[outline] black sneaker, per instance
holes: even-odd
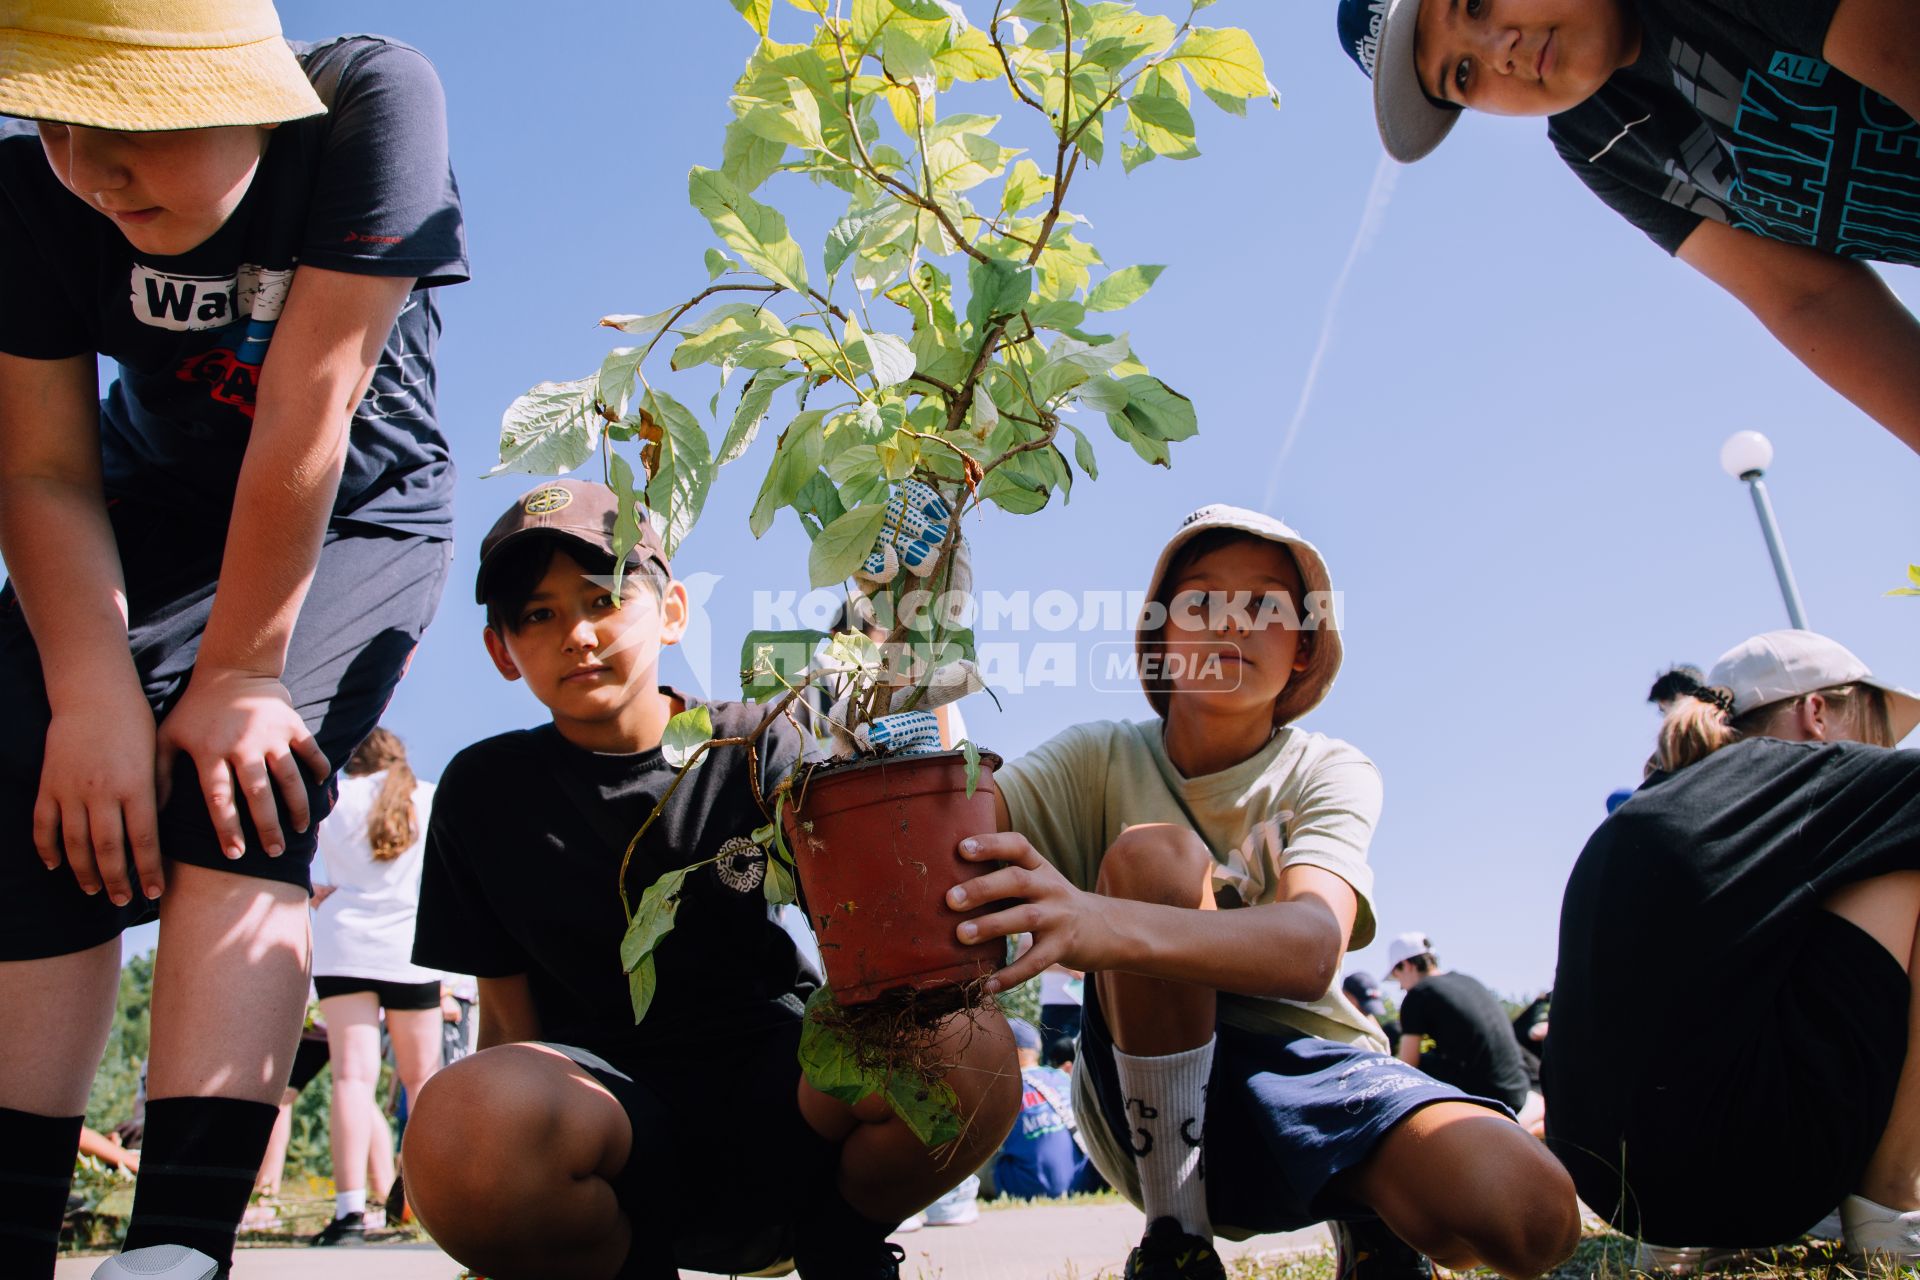
[[[831,1248],[797,1249],[793,1265],[802,1280],[899,1280],[906,1252],[903,1247],[890,1241],[859,1241],[844,1239]]]
[[[1429,1259],[1401,1240],[1378,1218],[1328,1224],[1335,1243],[1335,1280],[1433,1280],[1434,1270]]]
[[[363,1212],[356,1211],[335,1219],[324,1229],[309,1239],[309,1244],[316,1247],[361,1245],[366,1243],[367,1237]]]
[[[1152,1222],[1141,1242],[1129,1255],[1124,1272],[1124,1280],[1226,1280],[1224,1266],[1209,1240],[1186,1233],[1173,1217],[1162,1217]]]

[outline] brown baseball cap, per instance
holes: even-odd
[[[520,496],[498,520],[481,543],[479,568],[476,580],[476,602],[484,605],[489,570],[504,549],[532,537],[554,537],[574,541],[606,556],[614,555],[614,531],[619,512],[619,496],[607,485],[572,479],[550,480]],[[635,502],[641,536],[627,556],[627,567],[633,570],[650,561],[671,577],[669,559],[644,507]]]

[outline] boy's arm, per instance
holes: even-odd
[[[1417,1033],[1409,1034],[1403,1030],[1397,1048],[1397,1055],[1400,1060],[1412,1066],[1418,1067],[1421,1059],[1421,1038]]]
[[[1679,247],[1678,256],[1740,300],[1780,342],[1817,376],[1913,449],[1920,453],[1920,324],[1866,263],[1763,237],[1709,220],[1702,222]]]
[[[1920,120],[1920,7],[1911,0],[1838,0],[1822,50],[1824,58],[1844,74],[1897,103],[1907,116]]]
[[[1008,865],[954,889],[948,903],[961,911],[971,902],[1021,899],[1017,905],[959,926],[962,942],[1031,931],[1036,943],[1017,960],[993,976],[992,989],[1008,989],[1058,963],[1079,970],[1123,972],[1210,987],[1216,990],[1305,1001],[1320,998],[1330,989],[1358,912],[1358,898],[1346,881],[1321,866],[1288,866],[1279,877],[1279,901],[1222,912],[1111,898],[1077,889],[1019,834],[999,834],[962,841],[961,855],[973,861],[1000,860]]]
[[[33,823],[35,850],[51,870],[65,857],[82,889],[92,894],[103,887],[116,904],[132,900],[125,853],[131,849],[142,893],[157,897],[164,885],[155,818],[153,718],[129,652],[124,578],[103,495],[95,358],[91,354],[47,361],[0,354],[0,549],[39,652],[52,715]]]
[[[477,1048],[482,1050],[504,1044],[540,1040],[541,1032],[539,1018],[532,999],[527,975],[520,974],[501,978],[477,978],[479,1019]]]
[[[309,814],[300,763],[322,780],[332,769],[280,683],[289,640],[313,574],[344,464],[351,415],[369,385],[376,362],[413,283],[410,278],[347,274],[306,265],[298,266],[260,376],[253,427],[238,481],[218,590],[188,687],[159,730],[159,777],[164,799],[174,755],[183,751],[193,759],[216,831],[232,857],[245,851],[237,805],[244,801],[269,855],[285,848],[273,797],[277,786],[296,830],[306,830]]]

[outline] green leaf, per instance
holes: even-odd
[[[617,418],[625,414],[634,379],[647,350],[645,346],[615,348],[605,359],[597,376],[596,395],[608,414]]]
[[[1909,565],[1908,576],[1910,581],[1915,587],[1920,588],[1920,564]]]
[[[812,587],[826,587],[840,583],[850,576],[872,550],[884,523],[886,511],[884,504],[874,503],[847,512],[824,529],[814,541],[809,553],[809,574]]]
[[[1104,374],[1095,374],[1076,389],[1076,399],[1090,409],[1104,413],[1118,413],[1124,410],[1129,400],[1126,389],[1119,381]]]
[[[1090,479],[1098,479],[1097,460],[1090,441],[1079,429],[1069,424],[1063,424],[1075,436],[1075,460]]]
[[[630,972],[650,954],[673,928],[676,920],[680,891],[691,868],[679,868],[663,873],[642,894],[621,943],[620,956],[623,969]]]
[[[883,390],[906,382],[916,370],[917,360],[907,343],[893,334],[873,333],[865,336],[866,361],[870,364],[876,387]]]
[[[602,419],[595,406],[599,380],[597,376],[566,382],[542,382],[514,401],[503,414],[500,433],[500,462],[487,475],[518,472],[541,475],[565,474],[583,464],[599,446]]]
[[[774,458],[749,517],[750,527],[757,538],[765,534],[778,510],[791,502],[805,483],[821,466],[824,411],[812,410],[797,416],[782,434]]]
[[[716,279],[734,266],[733,261],[717,249],[709,248],[705,252],[705,260],[710,282]]]
[[[825,270],[829,276],[835,275],[850,256],[860,248],[868,232],[877,227],[889,224],[899,217],[900,207],[896,204],[888,203],[873,208],[848,211],[828,232],[824,257]]]
[[[728,431],[716,456],[716,464],[723,465],[741,457],[751,445],[769,409],[772,396],[780,388],[799,376],[797,372],[784,369],[762,369],[753,374],[746,385]]]
[[[1242,98],[1267,97],[1272,92],[1259,50],[1247,32],[1239,29],[1196,28],[1166,61],[1179,65],[1191,75],[1199,88]]]
[[[1244,117],[1247,113],[1247,103],[1245,99],[1225,94],[1213,89],[1208,89],[1203,91],[1210,101],[1223,110],[1231,114]]]
[[[792,872],[777,859],[770,856],[766,859],[765,878],[762,885],[767,903],[777,906],[795,902],[798,895]]]
[[[744,121],[734,120],[726,129],[721,170],[741,193],[750,193],[763,184],[782,163],[787,149],[785,143],[765,138],[754,132]]]
[[[967,798],[972,799],[978,784],[980,771],[980,753],[978,748],[969,738],[959,743],[965,761],[966,793]]]
[[[812,630],[775,631],[757,630],[749,633],[742,647],[741,672],[744,699],[753,702],[766,702],[782,696],[803,679],[820,641],[826,638],[826,633]]]
[[[673,556],[698,519],[713,480],[714,464],[707,435],[691,411],[670,396],[649,388],[642,398],[642,415],[660,429],[660,437],[654,444],[653,462],[646,490],[646,505],[660,517],[662,542],[667,555]]]
[[[619,605],[624,584],[626,557],[633,547],[639,543],[643,534],[639,513],[641,499],[635,488],[632,469],[624,457],[617,453],[609,453],[609,483],[618,500],[612,539],[615,578],[612,593],[615,604]]]
[[[1085,304],[1087,311],[1101,312],[1119,310],[1136,302],[1147,293],[1166,268],[1161,265],[1142,265],[1128,267],[1110,274],[1091,290]]]
[[[1095,345],[1069,336],[1060,337],[1047,351],[1047,363],[1069,365],[1091,375],[1106,373],[1131,354],[1127,336],[1123,336]]]
[[[1120,380],[1129,397],[1129,403],[1124,413],[1141,430],[1160,440],[1172,442],[1188,439],[1198,431],[1197,417],[1190,400],[1150,375],[1136,374]]]
[[[680,770],[689,764],[698,748],[713,739],[713,726],[709,707],[698,705],[672,717],[663,730],[661,746],[662,758],[669,767]]]
[[[771,11],[771,0],[730,0],[733,6],[762,38],[767,35]]]
[[[655,965],[652,955],[648,953],[629,974],[630,996],[635,1024],[641,1023],[650,1007],[657,984]]]
[[[956,1140],[963,1131],[957,1095],[944,1081],[927,1079],[905,1070],[889,1074],[862,1069],[845,1034],[821,1018],[830,1015],[835,1006],[830,992],[823,986],[808,999],[798,1055],[804,1077],[818,1090],[850,1105],[880,1093],[925,1147],[934,1148]]]
[[[774,208],[755,201],[722,172],[696,166],[689,175],[689,197],[694,206],[706,217],[716,233],[741,256],[746,265],[777,284],[797,292],[806,292],[807,278],[804,256],[788,231],[785,218]]]
[[[977,436],[984,438],[996,428],[1000,420],[999,410],[984,382],[976,382],[973,392],[971,426]]]
[[[984,262],[969,260],[969,299],[966,318],[978,334],[989,324],[992,318],[1017,312],[1024,306],[1031,292],[1033,273],[1031,267],[995,259]]]
[[[892,79],[911,85],[923,103],[931,102],[936,90],[937,74],[930,50],[917,40],[902,26],[893,23],[884,30],[882,43],[883,63],[888,74]]]
[[[1054,184],[1050,176],[1043,175],[1035,161],[1022,159],[1015,164],[1007,177],[1002,194],[1001,208],[1004,213],[1016,213],[1039,202],[1051,193]]]
[[[1128,103],[1129,127],[1138,139],[1155,154],[1175,159],[1190,159],[1200,155],[1195,139],[1195,126],[1189,109],[1173,98],[1136,95]]]
[[[824,527],[840,517],[846,509],[840,494],[830,478],[822,472],[815,472],[803,485],[792,501],[792,505],[806,528],[810,539],[816,538]]]

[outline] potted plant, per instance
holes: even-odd
[[[826,718],[845,761],[803,768],[763,801],[770,901],[805,899],[840,1006],[824,995],[801,1053],[814,1084],[848,1098],[884,1089],[925,1140],[952,1135],[956,1121],[898,1056],[845,1051],[849,1009],[947,991],[998,966],[997,946],[958,947],[944,890],[978,870],[951,852],[962,835],[992,829],[991,756],[971,745],[929,753],[924,713],[936,703],[979,687],[963,603],[970,586],[961,522],[987,504],[1027,515],[1098,471],[1094,445],[1068,414],[1095,414],[1146,463],[1169,466],[1171,446],[1198,429],[1191,403],[1160,380],[1101,319],[1141,298],[1163,269],[1150,264],[1108,270],[1067,199],[1077,173],[1116,156],[1128,171],[1157,158],[1195,157],[1194,92],[1236,115],[1253,99],[1278,100],[1249,35],[1194,22],[1215,0],[1193,0],[1180,20],[1114,2],[999,0],[979,26],[956,0],[788,0],[813,20],[801,43],[774,41],[772,0],[729,0],[760,38],[733,90],[720,165],[690,171],[688,196],[721,242],[706,252],[707,285],[675,307],[600,321],[637,341],[613,350],[593,376],[537,386],[505,412],[499,471],[563,474],[595,459],[629,511],[645,502],[671,554],[698,519],[718,470],[757,451],[768,461],[748,522],[763,537],[786,508],[805,532],[814,587],[854,583],[885,633],[753,632],[742,647],[744,696],[793,717],[809,688],[830,680],[839,696]],[[683,871],[665,876],[630,903],[620,886],[630,925],[621,954],[640,1019],[652,997],[652,950],[671,927]],[[800,248],[782,211],[756,196],[776,174],[803,175],[848,197],[816,261]],[[717,369],[716,448],[698,415],[653,382],[647,366],[663,350],[670,370]],[[1043,128],[1033,157],[998,140],[1003,117],[950,110],[949,92],[964,84]],[[750,742],[715,738],[705,709],[696,707],[669,724],[664,751],[684,771],[712,750]]]

